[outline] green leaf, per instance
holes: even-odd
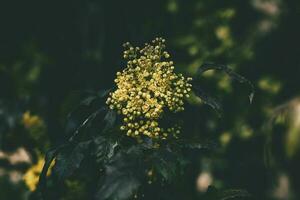
[[[113,110],[108,110],[108,111],[103,120],[105,124],[103,129],[102,132],[106,132],[112,128],[113,128],[114,125],[116,121],[117,116],[115,111]]]
[[[45,159],[45,163],[43,167],[42,171],[39,178],[38,189],[41,195],[44,195],[46,190],[47,182],[47,173],[52,162],[55,158],[61,149],[65,147],[65,145],[62,145],[58,147],[48,151],[46,154]]]
[[[219,116],[222,112],[222,108],[221,104],[218,100],[213,97],[212,97],[205,92],[199,87],[201,86],[195,85],[194,84],[193,91],[194,91],[196,95],[200,97],[204,103],[212,107],[218,114]]]
[[[91,114],[80,123],[77,128],[74,132],[72,136],[69,139],[69,140],[71,143],[80,132],[82,130],[92,123],[92,122],[101,112],[105,111],[105,108],[103,107],[99,109]]]
[[[140,161],[140,153],[138,148],[134,147],[125,152],[120,152],[115,156],[111,159],[109,163],[105,165],[105,173],[101,182],[100,183],[100,188],[96,195],[96,200],[105,200],[109,199],[114,200],[123,200],[127,199],[133,195],[137,190],[141,184],[141,171],[142,167]]]
[[[101,98],[103,98],[107,96],[113,89],[114,88],[109,88],[111,89],[102,90],[97,93],[97,96]]]
[[[251,89],[251,91],[249,95],[249,99],[250,103],[252,103],[255,91],[253,85],[249,80],[235,72],[227,66],[225,65],[216,64],[212,63],[205,63],[200,67],[199,67],[197,72],[196,75],[200,75],[204,72],[210,70],[217,70],[225,72],[227,75],[241,83],[245,83],[249,85]]]
[[[70,145],[68,146],[58,153],[55,164],[53,170],[54,173],[58,175],[59,178],[63,179],[71,175],[75,170],[79,168],[81,163],[84,158],[87,151],[88,150],[92,140],[88,140],[90,141],[80,142],[75,145]]]
[[[204,199],[205,200],[251,200],[252,198],[250,194],[247,191],[243,190],[237,190],[233,189],[227,190],[218,190],[212,186],[211,185],[208,189],[207,193]]]
[[[180,169],[179,169],[181,161],[180,160],[179,154],[177,154],[173,153],[170,149],[162,149],[155,151],[153,155],[153,166],[155,170],[165,181],[170,182],[177,176]]]
[[[215,148],[217,144],[212,142],[205,142],[201,140],[200,141],[197,139],[178,139],[176,142],[176,146],[177,144],[180,148],[184,149],[201,150],[206,150],[213,149]]]
[[[100,163],[105,163],[113,157],[115,153],[116,149],[119,145],[117,141],[114,141],[110,139],[108,139],[102,136],[99,136],[93,141],[94,145],[94,153],[96,157],[97,162]]]
[[[95,96],[90,96],[88,97],[81,102],[79,106],[89,106],[98,98]]]

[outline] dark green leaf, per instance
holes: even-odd
[[[212,97],[206,93],[197,85],[196,84],[193,88],[193,90],[197,96],[198,96],[202,99],[204,103],[212,107],[218,114],[219,116],[222,112],[222,107],[220,102],[216,99]]]
[[[64,148],[64,145],[62,145],[54,149],[50,150],[46,153],[45,160],[45,162],[41,173],[39,178],[38,189],[39,190],[41,190],[42,194],[45,192],[46,188],[47,177],[47,173],[52,162],[55,158],[61,149]]]
[[[162,149],[155,151],[153,157],[153,166],[155,170],[165,181],[170,182],[178,175],[180,162],[179,155],[174,153],[169,149]]]
[[[108,199],[115,200],[123,200],[127,199],[133,195],[140,185],[140,178],[141,174],[139,170],[141,167],[139,164],[139,150],[130,148],[129,152],[119,152],[105,167],[105,173],[103,178],[100,184],[100,188],[96,195],[96,200],[104,200]]]
[[[211,185],[208,189],[207,193],[204,199],[207,200],[250,200],[251,198],[251,196],[247,191],[243,190],[236,190],[232,189],[228,190],[218,190],[212,186]]]
[[[196,74],[198,76],[202,74],[204,72],[210,70],[219,70],[224,72],[232,78],[236,80],[241,83],[245,83],[249,85],[251,89],[251,93],[249,95],[249,100],[251,104],[254,96],[254,87],[252,83],[249,80],[235,72],[231,69],[225,65],[216,64],[212,63],[204,63],[198,70]]]
[[[113,88],[108,89],[99,91],[97,95],[101,98],[102,98],[106,97],[109,93],[110,92],[111,92]]]
[[[91,123],[97,116],[99,114],[105,110],[105,108],[103,107],[99,109],[91,114],[82,122],[80,124],[77,128],[73,134],[69,139],[69,141],[73,141],[74,138],[78,135],[80,131],[88,125],[91,124]]]
[[[65,148],[57,154],[55,165],[53,169],[55,174],[57,174],[59,178],[63,179],[71,175],[77,169],[78,169],[81,163],[85,156],[86,152],[88,149],[91,143],[91,141],[84,141],[86,142],[81,142],[75,145],[70,145]]]
[[[179,145],[180,148],[185,149],[203,150],[205,150],[212,149],[216,147],[216,144],[212,142],[208,142],[200,141],[197,139],[179,139],[176,141],[176,145]]]
[[[104,137],[100,136],[94,140],[94,150],[96,158],[98,163],[104,162],[105,163],[114,156],[117,146],[118,148],[118,143],[117,141],[113,141]]]
[[[81,102],[80,107],[82,105],[86,106],[90,106],[93,101],[97,99],[97,97],[95,96],[90,96],[88,97]]]
[[[105,132],[111,129],[115,123],[116,121],[116,112],[112,110],[108,110],[108,111],[103,120],[105,124],[103,129],[102,132]]]

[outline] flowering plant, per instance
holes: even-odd
[[[99,184],[95,186],[93,198],[101,200],[110,199],[168,199],[171,195],[173,199],[194,199],[196,195],[192,193],[187,194],[189,190],[184,179],[180,182],[182,190],[179,190],[174,184],[187,173],[188,166],[195,161],[195,155],[199,155],[216,146],[212,143],[205,142],[196,137],[192,137],[185,133],[185,127],[195,122],[185,121],[185,107],[189,116],[192,106],[185,101],[191,98],[199,98],[204,102],[220,112],[221,106],[217,101],[203,92],[199,84],[199,78],[202,73],[212,69],[221,70],[240,82],[249,84],[252,89],[250,96],[250,102],[253,96],[253,86],[248,80],[234,72],[226,66],[207,63],[200,67],[193,79],[175,72],[174,62],[169,60],[170,56],[165,49],[165,40],[161,38],[156,38],[149,44],[145,44],[144,48],[134,47],[128,43],[124,44],[124,57],[127,61],[127,65],[121,72],[117,72],[115,86],[111,89],[89,95],[70,115],[67,126],[72,134],[67,142],[49,151],[45,159],[45,164],[40,177],[39,190],[44,198],[52,199],[57,197],[46,191],[48,180],[53,182],[70,177],[81,168],[88,167]],[[249,194],[243,191],[228,191],[222,194],[211,188],[206,198],[211,199],[249,198]],[[50,178],[46,176],[48,169],[53,162],[55,162]]]

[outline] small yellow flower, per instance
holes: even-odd
[[[125,49],[123,58],[128,59],[126,68],[121,72],[117,72],[115,81],[117,88],[115,91],[110,94],[106,102],[109,106],[110,109],[116,109],[124,117],[123,124],[120,129],[126,131],[128,136],[137,137],[144,135],[154,138],[166,138],[166,133],[164,134],[163,129],[159,127],[158,121],[162,116],[165,109],[167,109],[173,112],[179,112],[184,110],[184,98],[188,98],[192,86],[189,82],[193,79],[189,78],[185,78],[182,74],[176,74],[174,71],[173,61],[166,60],[171,56],[165,50],[165,40],[161,38],[157,38],[150,44],[145,43],[145,48],[133,47],[128,43],[124,44]],[[174,130],[175,135],[178,131]],[[140,124],[135,125],[138,121]]]

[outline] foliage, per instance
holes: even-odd
[[[95,125],[102,130],[103,117],[108,110],[98,110],[104,102],[95,101],[93,106],[81,106],[70,115],[71,120],[67,120],[67,115],[85,96],[90,96],[85,103],[95,100],[95,95],[90,92],[110,88],[117,72],[127,64],[118,59],[122,53],[121,44],[125,41],[134,41],[138,47],[144,42],[161,35],[168,40],[169,51],[176,66],[176,73],[182,73],[199,83],[185,105],[185,111],[178,113],[178,124],[183,128],[186,140],[194,142],[193,146],[210,146],[211,140],[216,144],[211,151],[186,153],[185,158],[190,163],[183,163],[184,175],[163,187],[156,182],[142,192],[152,195],[154,199],[158,194],[167,199],[203,199],[208,183],[214,186],[221,191],[231,188],[241,188],[246,190],[258,199],[274,200],[283,199],[299,199],[300,175],[299,171],[300,161],[297,98],[299,94],[299,30],[296,25],[299,21],[299,1],[268,0],[228,1],[209,0],[125,1],[82,0],[76,1],[42,1],[30,0],[21,2],[8,1],[1,6],[1,20],[0,79],[0,199],[17,199],[24,200],[38,198],[37,191],[32,192],[26,187],[23,177],[27,171],[37,164],[40,157],[46,155],[47,150],[64,144],[77,131],[76,142],[67,145],[60,149],[63,156],[78,154],[74,159],[81,160],[80,167],[73,165],[74,172],[70,175],[63,169],[59,172],[66,173],[66,179],[59,179],[55,172],[47,180],[47,189],[45,193],[50,199],[72,200],[93,199],[100,187],[100,178],[106,168],[100,173],[97,164],[107,156],[119,151],[120,146],[114,148],[103,138],[99,138],[97,142],[105,145],[88,144],[93,135],[89,127]],[[208,70],[200,76],[195,74],[203,64],[211,61],[218,63],[226,63],[235,72],[242,74],[252,82],[256,90],[256,97],[250,107],[247,101],[248,88],[216,70]],[[198,189],[198,184],[193,181],[203,174],[209,174],[209,181]],[[29,127],[24,124],[24,118],[38,118],[39,123]],[[96,155],[90,155],[92,151],[101,151],[98,162]],[[218,110],[217,114],[204,104],[209,104]],[[177,118],[173,115],[165,120],[171,121]],[[66,165],[72,165],[73,159],[67,160]],[[77,142],[87,142],[78,147]],[[148,172],[156,177],[158,173]],[[83,123],[89,116],[89,122]],[[121,123],[118,116],[116,123]],[[117,134],[117,128],[113,132]]]
[[[120,115],[122,112],[115,113],[114,106],[121,109],[121,106],[131,105],[132,98],[140,95],[135,91],[141,86],[132,84],[137,79],[138,74],[130,78],[126,84],[133,87],[123,91],[123,96],[118,97],[111,93],[108,96],[106,91],[88,97],[84,100],[76,111],[80,116],[84,111],[80,109],[91,110],[77,125],[71,114],[69,123],[76,124],[74,132],[67,142],[47,153],[44,167],[40,177],[40,188],[43,196],[47,187],[46,176],[51,163],[55,160],[55,164],[53,168],[53,174],[60,180],[70,177],[79,168],[86,157],[91,156],[95,163],[99,180],[99,187],[97,190],[95,198],[100,200],[111,199],[148,198],[150,199],[154,197],[147,193],[152,187],[167,186],[184,176],[186,168],[191,162],[189,154],[210,149],[208,145],[196,140],[192,138],[188,139],[184,131],[176,137],[168,137],[161,140],[153,135],[146,135],[135,140],[129,137],[119,133],[124,129],[120,129]],[[242,83],[247,83],[251,86],[252,92],[249,97],[251,103],[254,93],[254,89],[252,84],[248,80],[234,72],[225,65],[205,64],[198,71],[196,75],[199,76],[205,71],[213,69],[224,71],[230,76]],[[222,199],[229,199],[249,197],[247,193],[238,190],[234,191],[218,192],[210,192],[207,198]],[[202,92],[200,97],[209,105],[215,108],[212,98]],[[112,103],[110,109],[103,102],[107,103],[106,98],[115,98],[116,104]],[[168,92],[174,93],[181,89],[178,86],[178,90],[170,91],[159,90],[159,88],[154,88],[153,93],[159,91],[163,95]],[[192,85],[196,88],[195,93],[199,95],[199,84],[196,78]],[[142,80],[150,83],[156,72],[150,72],[148,80]],[[149,53],[156,47],[148,46],[144,49]],[[141,116],[147,119],[147,112],[137,115],[137,118]],[[158,41],[158,46],[162,45],[162,39],[155,39],[154,44]],[[161,199],[165,199],[164,195],[157,194],[157,198]],[[154,61],[154,65],[150,63],[148,67],[158,67]],[[124,120],[126,127],[134,118],[130,121]],[[130,94],[130,98],[126,95],[128,90],[132,90]],[[132,69],[141,68],[137,65],[128,69]],[[175,115],[174,119],[178,120],[180,116]],[[97,111],[94,111],[89,107],[95,107]],[[141,63],[145,60],[139,60],[135,62]],[[166,110],[164,115],[170,115]],[[168,81],[178,83],[172,79]],[[119,98],[124,99],[118,103]],[[45,200],[50,197],[44,196]],[[123,80],[120,84],[125,84]],[[175,94],[171,99],[175,99]],[[169,194],[172,190],[167,190]],[[119,84],[119,80],[115,82]],[[102,103],[102,107],[98,107]],[[125,113],[125,118],[128,117]],[[158,119],[159,116],[153,119]],[[155,56],[146,54],[148,56]]]

